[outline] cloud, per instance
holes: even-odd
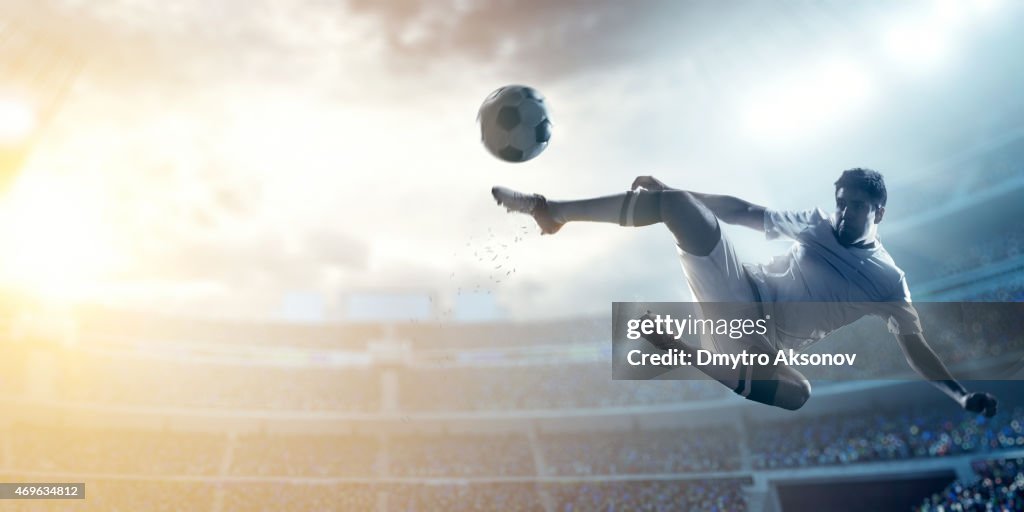
[[[189,0],[175,2],[115,0],[99,3],[45,0],[26,4],[16,9],[0,9],[0,20],[12,20],[62,52],[64,57],[73,57],[84,64],[79,80],[99,88],[117,88],[130,91],[134,100],[154,94],[171,97],[195,87],[218,89],[225,83],[242,83],[257,79],[266,84],[298,84],[330,67],[330,59],[342,67],[351,62],[372,62],[374,55],[373,37],[359,21],[350,17],[338,16],[338,7],[327,2],[278,2],[271,0],[208,2]]]
[[[454,0],[447,2],[375,2],[371,0],[349,0],[346,5],[351,14],[368,16],[376,21],[389,49],[388,54],[404,67],[415,69],[429,68],[434,59],[461,59],[477,66],[496,67],[501,73],[552,78],[572,76],[581,71],[612,67],[672,51],[677,46],[696,42],[710,22],[727,23],[732,14],[742,11],[741,6],[724,7],[717,3],[656,1],[633,4],[611,0],[550,2],[540,0],[520,1],[484,1]]]
[[[162,243],[158,233],[148,240],[140,241],[132,264],[123,268],[116,277],[120,280],[139,280],[218,283],[228,288],[241,290],[261,289],[276,293],[291,289],[314,289],[324,286],[331,272],[359,273],[366,269],[368,253],[366,243],[333,230],[305,232],[298,236],[289,233],[277,234],[271,231],[263,231],[247,236],[229,232],[201,231],[192,228],[187,234],[179,234]]]

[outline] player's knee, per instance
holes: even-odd
[[[703,206],[690,192],[682,190],[665,190],[660,193],[662,198],[660,205],[663,218],[678,217],[681,213],[687,216],[687,212],[696,212],[699,207]]]
[[[810,383],[805,379],[800,379],[796,380],[786,380],[780,381],[779,388],[776,394],[776,399],[774,405],[789,410],[798,410],[808,401],[811,395],[812,391]]]
[[[661,192],[660,213],[663,220],[675,237],[679,246],[688,253],[699,256],[705,256],[711,253],[721,238],[721,233],[717,218],[709,209],[689,192],[678,190],[667,190]]]
[[[662,222],[662,218],[661,197],[664,191],[637,191],[627,193],[620,216],[620,225],[627,226],[646,226],[657,223]]]
[[[750,370],[751,379],[748,383],[744,378],[735,391],[750,400],[790,410],[800,409],[809,399],[811,395],[811,386],[809,382],[803,375],[789,367],[781,366],[767,366],[755,365]],[[751,347],[751,352],[759,352],[763,350],[758,347]]]

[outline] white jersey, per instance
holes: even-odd
[[[894,334],[922,333],[920,321],[913,307],[905,276],[878,240],[869,248],[845,247],[838,243],[832,218],[820,209],[798,212],[765,210],[764,227],[768,239],[786,237],[795,241],[789,251],[765,265],[744,265],[768,313],[772,315],[773,334],[771,338],[778,348],[803,349],[837,329],[867,315],[876,315],[887,321],[890,329]]]

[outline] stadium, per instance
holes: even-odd
[[[386,511],[957,511],[1024,510],[1024,268],[1024,69],[1019,58],[1021,6],[1001,1],[907,3],[890,7],[834,3],[658,2],[636,9],[614,1],[579,3],[254,2],[249,6],[192,2],[46,2],[0,6],[0,510]],[[673,371],[618,381],[612,304],[695,300],[664,230],[575,225],[552,237],[536,235],[536,225],[497,209],[485,192],[497,182],[568,198],[621,192],[635,175],[649,172],[680,186],[739,195],[783,209],[831,203],[833,181],[843,168],[876,164],[886,175],[890,198],[880,236],[906,276],[935,352],[966,387],[999,397],[994,417],[969,413],[922,381],[878,318],[859,319],[804,353],[813,396],[796,412],[754,403],[716,382]],[[485,153],[472,115],[489,90],[517,82],[543,89],[552,117],[541,120],[544,147],[506,162]],[[11,488],[79,485],[82,499],[13,499]],[[778,252],[726,226],[742,256],[763,261]],[[857,368],[839,371],[823,363],[858,353]]]
[[[90,308],[58,311],[30,307],[8,296],[3,332],[3,472],[5,481],[86,482],[89,499],[78,507],[93,510],[566,510],[1017,510],[1024,499],[1024,408],[1016,381],[977,383],[1004,398],[1002,412],[990,420],[962,412],[926,386],[904,377],[899,357],[868,380],[819,384],[813,400],[796,415],[744,401],[713,382],[684,380],[611,381],[608,318],[589,317],[530,322],[435,323],[371,321],[316,325],[279,322],[234,322]],[[971,196],[999,201],[1002,223],[990,225],[996,236],[978,231],[976,249],[940,268],[930,261],[911,268],[932,299],[1018,301],[1022,296],[1024,230],[1013,220],[1024,213],[1018,198],[1024,189],[1024,139],[956,157],[989,177]],[[956,371],[978,356],[956,357],[971,342],[949,339],[935,345]],[[985,346],[989,356],[1020,359],[1024,346],[1018,337]],[[880,333],[856,325],[834,336],[862,342]],[[38,510],[54,505],[12,501],[10,510]],[[905,225],[946,222],[930,215],[924,219],[908,218]],[[969,197],[948,216],[975,209]]]

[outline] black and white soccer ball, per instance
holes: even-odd
[[[481,106],[477,117],[483,144],[488,151],[499,159],[509,162],[525,162],[539,155],[548,145],[551,135],[551,125],[543,96],[532,88],[520,85],[509,85],[498,89],[489,95]]]

